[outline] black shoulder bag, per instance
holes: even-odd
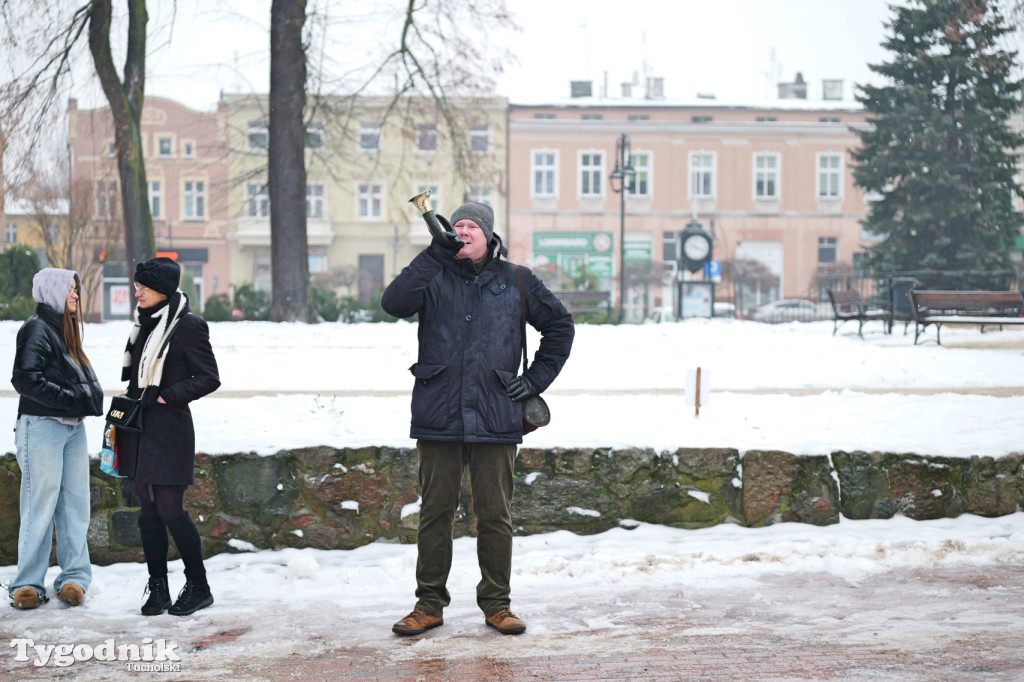
[[[523,434],[525,435],[541,427],[548,425],[551,417],[549,407],[540,395],[533,395],[522,401],[523,413]],[[526,342],[526,320],[527,316],[526,301],[526,292],[522,267],[515,266],[519,286],[521,309],[521,317],[520,321],[522,345],[522,369],[524,374],[528,366],[528,358]]]
[[[138,399],[133,399],[126,393],[115,396],[111,399],[111,405],[105,417],[106,422],[117,429],[128,432],[143,432],[143,399],[152,379],[155,368],[158,363],[154,362],[147,379],[147,383]],[[179,319],[162,343],[158,357],[163,353],[181,322]]]

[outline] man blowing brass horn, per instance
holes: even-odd
[[[419,518],[416,603],[413,612],[393,625],[393,633],[412,636],[443,624],[443,611],[451,601],[446,585],[453,553],[452,529],[465,468],[469,467],[473,508],[477,518],[478,559],[482,575],[476,598],[487,625],[506,635],[525,632],[526,623],[510,611],[512,529],[510,509],[513,491],[513,464],[523,432],[522,401],[545,390],[558,375],[570,353],[574,335],[573,321],[563,305],[531,271],[503,260],[508,254],[494,228],[494,214],[490,206],[474,202],[459,207],[451,216],[451,224],[431,212],[429,203],[415,200],[434,236],[431,245],[415,257],[385,290],[381,305],[389,314],[406,319],[418,313],[419,360],[410,368],[415,380],[412,397],[411,437],[416,439],[422,500]],[[520,317],[524,309],[526,321],[543,335],[533,363],[517,377],[523,337]]]

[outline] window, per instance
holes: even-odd
[[[184,220],[205,220],[205,185],[204,181],[198,180],[187,180],[183,182],[184,190]]]
[[[754,195],[756,200],[778,200],[779,196],[778,188],[779,176],[779,155],[772,153],[754,154]]]
[[[757,116],[755,120],[758,122],[777,122],[778,118],[774,116]]]
[[[713,121],[713,117],[709,115],[695,115],[690,118],[693,123],[708,123]]]
[[[841,123],[841,119],[838,117],[820,117],[818,122],[825,123]]]
[[[533,117],[536,119],[548,120],[552,120],[556,118],[555,114],[551,113],[535,113]]]
[[[308,249],[308,270],[310,274],[320,273],[324,273],[328,271],[328,259],[324,247],[320,246],[310,246]]]
[[[253,257],[253,286],[258,291],[271,292],[272,288],[272,279],[271,258],[269,253],[256,253]]]
[[[634,191],[629,194],[632,196],[649,197],[651,192],[652,153],[648,152],[637,152],[630,155],[629,164],[636,170]]]
[[[362,151],[375,151],[379,149],[381,129],[380,123],[366,122],[359,123],[359,146]]]
[[[247,216],[251,218],[267,218],[269,215],[269,200],[268,185],[252,183],[247,185]]]
[[[582,198],[598,198],[603,196],[604,160],[604,152],[583,152],[580,156],[580,193]]]
[[[268,121],[258,120],[260,121],[249,121],[247,128],[247,147],[248,151],[264,151],[268,149],[269,137]]]
[[[195,143],[190,140],[182,141],[182,154],[183,158],[190,159],[195,158]]]
[[[581,120],[603,120],[603,114],[581,114]]]
[[[823,153],[817,155],[817,164],[816,183],[818,199],[832,200],[841,198],[842,155],[833,153]]]
[[[315,183],[306,185],[306,212],[307,218],[319,220],[324,218],[324,184]]]
[[[645,121],[650,120],[649,115],[645,114],[631,114],[633,115],[628,115],[627,120],[630,121]]]
[[[429,123],[418,124],[417,129],[417,148],[422,151],[436,151],[438,146],[437,124]]]
[[[492,191],[490,187],[482,186],[471,186],[468,193],[469,201],[492,206],[491,195],[492,197]]]
[[[489,150],[489,137],[490,139],[489,126],[486,124],[479,124],[477,125],[472,125],[470,129],[470,149],[472,152],[485,153]]]
[[[708,152],[695,152],[690,154],[690,194],[693,199],[708,199],[714,197],[714,168],[715,154]]]
[[[104,152],[107,157],[111,158],[115,157],[116,153],[116,144],[114,140],[107,140],[104,144]]]
[[[382,196],[382,186],[378,184],[360,184],[358,190],[358,217],[362,220],[375,220],[381,218]]]
[[[832,264],[837,262],[837,246],[838,238],[834,237],[818,237],[818,265]]]
[[[322,123],[313,123],[306,126],[305,139],[305,147],[309,149],[319,149],[323,147],[324,137],[324,131]]]
[[[556,160],[556,153],[552,151],[537,151],[532,153],[533,161],[533,167],[532,171],[533,179],[533,196],[555,196],[556,178],[557,171]]]
[[[150,180],[148,183],[148,195],[151,217],[156,218],[162,218],[162,182],[159,180]]]
[[[5,243],[9,244],[13,244],[17,242],[18,226],[16,222],[6,222],[5,229]]]
[[[96,208],[96,218],[103,220],[109,220],[113,218],[116,211],[117,181],[98,180],[97,183]]]
[[[157,138],[157,155],[161,158],[171,158],[173,151],[173,138],[170,136],[161,136]]]

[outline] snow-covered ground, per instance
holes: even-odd
[[[717,319],[663,325],[613,326],[579,325],[570,361],[546,395],[553,414],[551,425],[528,436],[525,444],[534,447],[649,447],[662,452],[684,447],[772,448],[800,454],[824,454],[842,448],[950,456],[1001,455],[1020,450],[1024,426],[1024,329],[979,333],[976,328],[944,329],[942,347],[933,341],[913,346],[913,333],[885,335],[870,323],[862,341],[848,323],[833,338],[831,322],[776,325]],[[326,324],[220,323],[211,325],[211,336],[220,367],[222,389],[193,406],[198,450],[215,454],[253,451],[264,455],[300,446],[414,446],[408,435],[411,376],[408,369],[416,360],[416,325],[402,322],[395,324]],[[85,346],[108,393],[121,391],[120,363],[129,328],[127,322],[87,326]],[[696,418],[684,392],[687,371],[699,366],[713,393]],[[0,322],[0,367],[12,367],[17,323]],[[0,423],[14,422],[18,402],[12,390],[0,394]],[[89,419],[90,442],[98,450],[103,420]],[[0,452],[14,452],[13,435],[0,444]],[[530,336],[529,347],[535,350],[539,336]]]
[[[831,322],[770,326],[725,319],[653,326],[579,326],[572,357],[548,394],[554,417],[552,425],[526,437],[530,446],[641,446],[663,450],[700,446],[783,449],[800,454],[827,453],[837,449],[872,449],[950,456],[1000,455],[1020,451],[1024,408],[1024,331],[979,334],[976,329],[944,329],[943,344],[913,345],[913,337],[869,332],[863,341],[847,329],[833,338]],[[217,604],[188,618],[139,616],[146,569],[137,563],[98,567],[86,603],[73,612],[55,599],[33,613],[0,607],[0,673],[28,669],[4,643],[27,637],[44,644],[121,642],[163,638],[181,644],[183,676],[229,678],[238,662],[289,651],[312,652],[330,642],[369,647],[383,657],[500,655],[477,613],[472,590],[478,580],[473,539],[459,539],[450,581],[453,597],[444,625],[413,647],[398,649],[388,627],[413,606],[415,547],[379,542],[352,551],[287,550],[218,555],[207,563]],[[742,601],[770,576],[793,573],[835,577],[851,585],[894,571],[1020,564],[1024,557],[1024,512],[991,520],[973,516],[918,522],[900,517],[885,521],[848,521],[824,528],[792,523],[753,530],[730,525],[691,531],[634,523],[598,535],[582,537],[563,532],[517,538],[513,561],[513,608],[529,622],[528,633],[516,641],[517,655],[583,646],[571,636],[599,625],[607,630],[604,646],[626,646],[629,636],[614,621],[563,611],[562,603],[608,603],[616,593],[644,593],[661,600],[697,588],[732,590]],[[416,359],[414,324],[304,326],[263,323],[226,323],[210,325],[223,383],[222,391],[193,405],[199,448],[209,453],[272,452],[302,445],[413,447],[408,435],[409,367]],[[86,347],[107,391],[117,391],[127,323],[87,326]],[[700,365],[713,390],[698,418],[683,391],[686,371]],[[0,322],[0,365],[11,367],[18,324]],[[77,663],[83,679],[115,679],[121,669]],[[243,633],[230,643],[190,649],[201,638],[232,630]],[[17,399],[9,392],[0,394],[0,423],[13,424]],[[911,647],[924,640],[911,618],[904,634]],[[101,420],[90,420],[90,444],[97,450]],[[1017,634],[1024,630],[1024,609],[1015,622],[1000,625]],[[172,564],[172,590],[182,583],[180,561]],[[699,609],[681,597],[667,608]],[[2,566],[0,583],[13,578],[14,566]],[[13,452],[13,434],[0,451]],[[774,624],[785,637],[787,622]]]

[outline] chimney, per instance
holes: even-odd
[[[570,84],[572,98],[588,97],[592,97],[592,81],[571,81]]]
[[[646,99],[664,99],[664,77],[648,77],[646,80]]]
[[[623,82],[621,85],[621,93],[623,98],[632,98],[632,82]]]
[[[795,81],[791,83],[778,83],[778,95],[779,99],[807,99],[807,85],[802,76],[802,72],[797,72]]]
[[[843,79],[824,79],[822,82],[822,99],[830,101],[838,101],[843,99]]]

